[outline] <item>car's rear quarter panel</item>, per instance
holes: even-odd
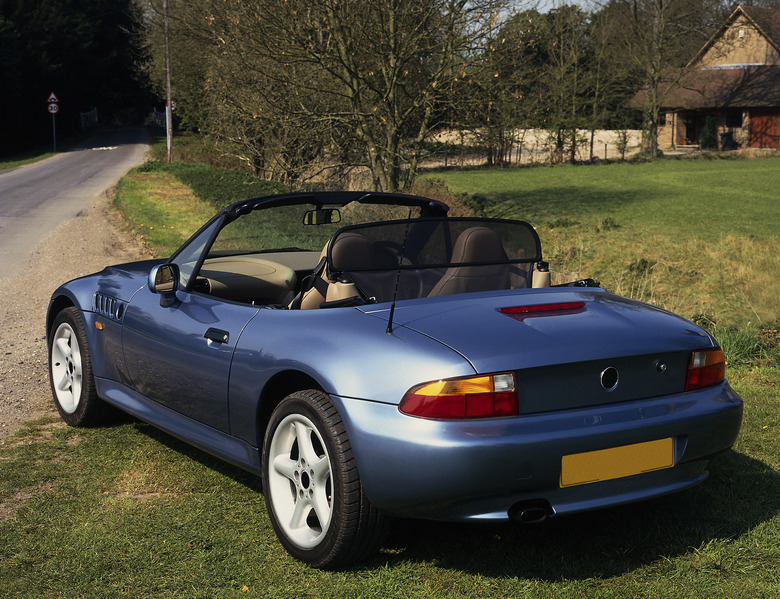
[[[395,411],[403,394],[415,384],[431,379],[474,375],[474,368],[461,355],[438,342],[406,328],[398,327],[390,334],[386,333],[387,323],[379,319],[370,317],[353,308],[322,310],[262,310],[247,326],[238,342],[231,369],[229,397],[232,434],[251,442],[263,431],[255,431],[258,421],[258,401],[269,381],[276,375],[286,372],[300,372],[316,382],[326,393],[358,399],[363,402],[391,404]]]

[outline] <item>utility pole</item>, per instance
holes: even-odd
[[[168,0],[163,0],[164,34],[165,67],[166,87],[166,104],[165,108],[166,116],[167,159],[169,164],[171,161],[171,156],[173,136],[172,129],[172,109],[171,86],[170,59],[169,36],[168,13]]]

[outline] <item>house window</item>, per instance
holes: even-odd
[[[666,126],[667,124],[667,114],[664,112],[659,112],[657,125],[660,127]]]
[[[726,126],[732,128],[739,128],[743,126],[743,115],[741,110],[729,110],[726,115]]]

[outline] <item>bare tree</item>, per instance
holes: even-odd
[[[623,132],[619,136],[623,143],[627,138],[626,129],[636,120],[627,105],[641,83],[641,75],[634,66],[623,61],[622,50],[615,42],[620,36],[620,24],[605,11],[597,11],[590,16],[588,65],[586,75],[587,79],[588,93],[587,101],[589,105],[588,126],[590,132],[589,147],[589,159],[593,160],[595,134],[597,130],[608,128]],[[620,155],[625,159],[625,143]]]
[[[214,50],[214,63],[221,66],[209,73],[208,84],[219,90],[219,104],[213,111],[225,128],[237,133],[237,122],[224,112],[228,109],[245,125],[249,114],[260,126],[233,137],[244,139],[246,148],[255,145],[255,154],[266,156],[260,162],[266,166],[269,153],[304,177],[313,175],[313,162],[332,171],[364,166],[369,169],[375,189],[398,190],[412,179],[418,167],[424,140],[432,127],[445,112],[451,83],[464,71],[464,66],[477,55],[476,49],[496,22],[500,0],[265,0],[250,6],[237,0],[212,1],[202,18]]]
[[[587,65],[588,45],[588,21],[586,13],[576,6],[563,4],[548,13],[547,53],[549,57],[544,73],[550,99],[545,112],[545,125],[549,132],[554,146],[554,162],[562,162],[566,153],[569,162],[574,163],[579,143],[578,132],[586,123],[585,111],[588,89]]]
[[[540,99],[547,92],[541,92],[541,72],[546,63],[545,44],[547,23],[546,17],[535,10],[526,10],[512,15],[503,22],[500,29],[486,41],[480,52],[480,60],[472,62],[459,81],[452,94],[456,117],[454,125],[470,131],[478,144],[486,149],[488,165],[504,165],[510,162],[512,151],[523,129],[536,125],[541,106],[546,104],[548,98]]]

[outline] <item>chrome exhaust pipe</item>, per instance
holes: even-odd
[[[511,520],[526,524],[538,524],[544,522],[552,512],[548,503],[544,500],[534,500],[519,503],[511,507],[508,514]]]

